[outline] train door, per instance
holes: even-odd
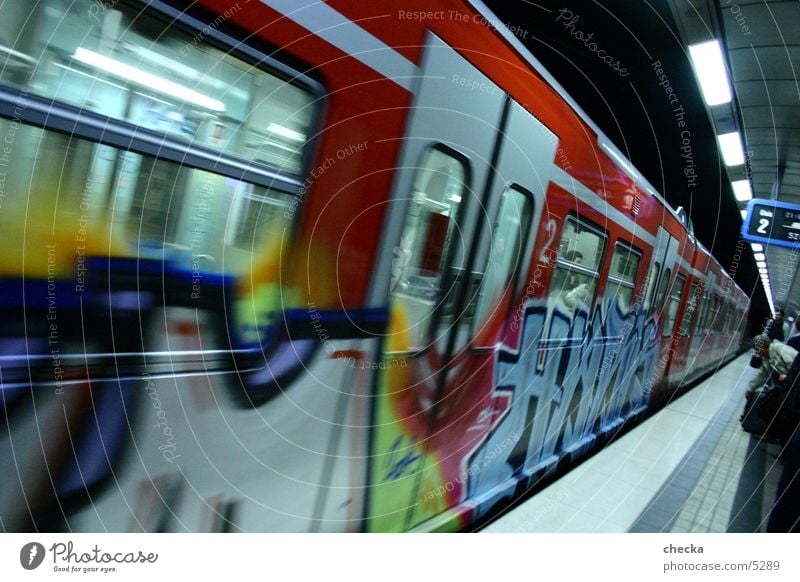
[[[531,252],[533,227],[541,210],[546,178],[537,173],[544,160],[551,164],[556,150],[550,133],[535,132],[530,116],[489,79],[434,35],[428,36],[420,82],[410,118],[396,184],[387,239],[395,244],[390,263],[389,293],[390,323],[378,372],[370,461],[370,489],[366,509],[368,531],[394,531],[408,529],[463,500],[466,484],[459,476],[470,451],[488,431],[494,414],[490,397],[492,378],[493,333],[497,334],[519,281],[517,276]],[[545,144],[528,152],[530,142]],[[512,133],[502,139],[503,127]]]
[[[671,329],[666,331],[669,315],[668,304],[672,282],[676,275],[676,269],[678,254],[678,241],[665,229],[659,227],[653,262],[650,271],[646,304],[655,316],[656,326],[656,337],[661,337],[661,345],[659,351],[659,361],[664,363],[658,366],[659,373],[664,373],[668,366],[671,356],[669,351]],[[656,389],[653,394],[653,398],[659,399],[660,395]],[[658,377],[652,379],[658,387]]]
[[[655,350],[647,350],[644,336],[645,318],[640,316],[643,306],[642,291],[635,292],[642,261],[642,252],[621,238],[614,246],[603,300],[604,308],[603,333],[595,335],[594,349],[602,349],[602,362],[597,373],[597,391],[595,395],[596,403],[589,421],[600,411],[603,415],[604,424],[608,426],[630,413],[638,410],[647,403],[644,389],[649,358],[648,354]]]
[[[676,324],[673,341],[674,346],[673,366],[670,372],[679,384],[687,384],[695,374],[691,349],[696,317],[695,316],[702,292],[700,283],[690,279],[687,288],[686,297],[680,319]]]

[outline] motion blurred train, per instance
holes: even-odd
[[[351,2],[344,0],[200,0],[194,3],[122,0],[48,0],[0,7],[0,359],[0,527],[5,531],[447,531],[468,529],[679,394],[686,385],[739,353],[749,299],[697,239],[686,211],[671,208],[506,27],[478,0]]]

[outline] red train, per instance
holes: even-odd
[[[6,241],[0,264],[0,360],[2,404],[0,521],[4,530],[139,531],[388,531],[464,529],[674,396],[685,385],[738,353],[749,300],[693,234],[686,212],[671,209],[510,32],[478,1],[450,0],[367,3],[330,0],[197,1],[187,12],[176,2],[53,0],[1,8],[0,38],[21,40],[0,48],[7,62],[0,72],[0,222]]]

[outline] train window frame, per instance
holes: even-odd
[[[459,294],[456,287],[464,283],[463,278],[459,279],[458,274],[453,273],[454,248],[451,244],[445,251],[441,265],[442,278],[440,287],[437,291],[436,302],[427,317],[428,321],[426,328],[419,338],[420,346],[410,346],[406,349],[392,350],[391,354],[406,354],[414,356],[422,355],[435,346],[438,338],[434,337],[434,332],[452,309]],[[431,152],[436,151],[447,156],[461,164],[464,171],[462,193],[472,190],[473,170],[471,160],[463,153],[441,142],[430,142],[420,153],[419,160],[415,166],[415,173],[411,182],[412,194],[424,165],[425,160]],[[462,224],[469,202],[469,198],[462,204],[463,196],[458,202],[457,212],[454,217],[456,226]],[[409,221],[411,210],[410,202],[404,218],[400,238],[401,245]],[[398,276],[396,282],[390,279],[389,301],[390,309],[393,303],[394,288],[399,284],[402,277]],[[404,263],[402,270],[406,267]]]
[[[688,337],[693,334],[691,332],[696,320],[697,308],[699,301],[699,297],[701,290],[701,285],[696,281],[691,281],[689,285],[689,291],[678,331],[681,337]]]
[[[636,286],[641,268],[643,255],[642,251],[629,242],[623,239],[618,239],[615,243],[610,259],[608,275],[605,282],[604,295],[608,293],[610,285],[630,289],[630,296],[624,314],[629,316],[635,303],[634,299]],[[624,252],[627,256],[636,258],[636,267],[630,279],[618,277],[612,273],[614,267],[615,259],[618,255],[618,251]],[[633,309],[633,311],[638,311],[638,309]]]
[[[547,309],[547,315],[542,336],[539,343],[541,348],[566,347],[583,343],[588,336],[589,327],[588,323],[591,319],[591,312],[596,302],[601,285],[601,277],[608,252],[609,244],[609,234],[599,226],[579,216],[571,211],[562,223],[557,248],[561,249],[568,226],[574,224],[574,232],[579,233],[585,231],[592,234],[598,238],[596,255],[598,259],[595,268],[589,268],[566,259],[560,250],[554,262],[553,268],[546,295],[548,304],[552,302],[563,303],[562,292],[554,289],[560,278],[557,274],[566,272],[567,276],[573,273],[586,277],[590,277],[594,283],[591,295],[581,300],[588,309],[587,324],[582,334],[561,338],[551,338],[546,335],[549,329],[555,307]],[[565,304],[571,317],[574,321],[576,306],[570,307]]]
[[[674,335],[678,333],[677,327],[680,321],[677,316],[683,301],[683,295],[685,290],[687,278],[683,273],[678,272],[669,293],[669,302],[665,305],[666,311],[664,315],[664,320],[662,324],[662,337]],[[675,307],[674,313],[672,307]]]
[[[324,122],[324,113],[327,108],[328,92],[322,83],[310,77],[291,65],[272,56],[272,52],[266,52],[248,44],[253,39],[248,36],[247,42],[240,41],[158,0],[149,4],[140,0],[129,0],[121,4],[135,10],[145,10],[154,18],[191,37],[202,34],[202,43],[220,51],[250,67],[256,72],[269,75],[302,90],[312,97],[309,102],[312,106],[307,140],[303,149],[302,161],[298,173],[288,173],[268,164],[248,159],[242,155],[200,144],[163,131],[154,130],[133,122],[72,105],[57,96],[51,97],[33,92],[27,87],[21,89],[0,81],[0,116],[21,121],[27,124],[157,159],[165,159],[185,166],[210,172],[266,188],[284,191],[296,196],[301,192],[319,149],[319,138]]]
[[[495,219],[493,232],[499,232],[497,223],[500,218],[506,194],[512,191],[522,196],[527,206],[525,220],[520,222],[520,239],[517,245],[519,252],[516,263],[510,273],[506,283],[504,293],[511,289],[511,296],[505,306],[499,303],[497,310],[505,309],[506,317],[515,300],[520,281],[526,265],[530,263],[533,222],[536,209],[536,203],[535,198],[531,191],[517,183],[513,182],[506,185],[502,192]],[[471,324],[470,335],[472,347],[477,348],[490,348],[495,346],[493,341],[491,345],[480,342],[481,331],[480,327],[482,317],[486,314],[481,313],[481,301],[485,288],[490,261],[492,260],[490,247],[490,253],[487,259],[487,269],[483,276],[474,301],[475,306]],[[494,235],[491,242],[494,244]]]

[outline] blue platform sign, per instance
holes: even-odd
[[[753,199],[747,203],[747,215],[743,224],[741,234],[744,239],[753,242],[796,249],[800,249],[800,205],[786,203],[764,199]]]

